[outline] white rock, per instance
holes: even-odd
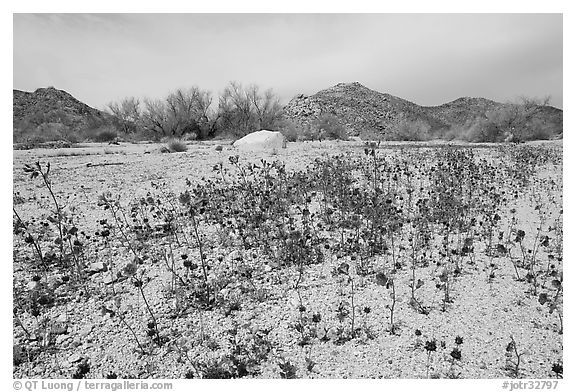
[[[63,284],[63,283],[60,277],[58,276],[53,276],[48,279],[48,286],[53,290],[57,289],[57,288]]]
[[[286,139],[282,133],[264,130],[253,132],[234,142],[233,147],[243,150],[271,150],[275,149],[286,148]]]
[[[228,299],[229,292],[230,290],[225,288],[225,289],[220,290],[219,293],[222,297],[226,299],[227,297]]]
[[[79,335],[83,337],[85,337],[91,333],[94,327],[93,325],[89,325],[85,326],[81,329],[78,332]]]
[[[90,272],[96,273],[98,272],[105,271],[107,270],[106,265],[102,262],[95,262],[90,264],[90,269],[89,267]]]
[[[233,250],[228,256],[228,260],[233,262],[242,257],[242,253],[238,250]]]
[[[58,335],[56,338],[56,344],[59,345],[63,345],[63,343],[69,339],[70,339],[70,336],[68,335]]]

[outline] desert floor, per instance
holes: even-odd
[[[459,277],[450,280],[451,301],[443,311],[443,293],[437,284],[440,271],[433,257],[415,271],[424,284],[418,288],[418,297],[430,313],[420,313],[410,304],[411,278],[409,242],[399,244],[397,256],[403,265],[394,274],[396,301],[394,310],[395,334],[390,333],[390,290],[375,283],[373,274],[362,275],[355,272],[355,261],[326,251],[323,262],[307,266],[301,282],[298,266],[279,266],[272,258],[231,247],[209,246],[207,251],[213,276],[232,274],[239,268],[250,268],[250,278],[233,282],[218,292],[227,305],[210,309],[182,306],[174,276],[163,260],[147,263],[138,268],[146,273],[145,300],[129,279],[118,279],[113,274],[132,261],[130,251],[119,241],[95,240],[104,220],[112,221],[111,214],[99,205],[99,196],[108,191],[124,205],[160,191],[176,197],[188,188],[187,183],[216,177],[214,165],[230,166],[229,157],[238,155],[240,164],[282,161],[288,171],[304,170],[318,158],[326,159],[335,154],[364,155],[362,142],[322,142],[290,143],[285,150],[256,152],[235,151],[228,142],[189,143],[188,151],[180,153],[159,153],[160,144],[88,145],[71,149],[13,151],[14,207],[22,220],[36,226],[49,215],[54,203],[39,177],[31,180],[23,165],[50,162],[50,177],[56,198],[78,229],[84,233],[85,251],[86,281],[74,287],[63,278],[67,272],[54,267],[44,275],[38,264],[34,267],[32,247],[14,234],[14,286],[16,303],[28,303],[32,292],[40,290],[38,281],[50,289],[56,299],[52,305],[43,307],[39,315],[33,315],[25,305],[15,311],[14,326],[15,378],[64,378],[75,377],[164,378],[209,377],[213,368],[239,369],[235,358],[241,358],[246,377],[273,378],[293,376],[301,378],[505,378],[513,374],[514,353],[508,349],[512,335],[521,358],[518,377],[553,378],[552,365],[563,361],[563,343],[557,310],[549,313],[549,302],[542,304],[527,281],[519,281],[512,263],[506,256],[490,260],[477,245],[474,262],[464,262]],[[516,208],[519,228],[525,229],[527,248],[537,241],[539,218],[531,203],[543,183],[535,180],[519,198],[502,207],[502,228],[510,221],[507,211]],[[549,205],[544,231],[562,216],[562,163],[538,166],[534,179],[555,180],[556,185],[545,194],[556,202]],[[350,278],[354,281],[355,322],[360,331],[350,340],[337,338],[350,324],[349,316],[338,319],[338,306],[343,299],[350,303],[352,290],[348,281],[336,273],[344,261],[351,266]],[[394,143],[382,145],[376,152],[384,157],[428,156],[445,144]],[[550,253],[540,246],[538,267],[542,287],[551,299],[555,292],[551,282],[560,275],[550,275]],[[179,255],[185,253],[197,261],[198,248],[186,245],[175,247],[160,238],[156,246],[173,251],[179,273],[188,276]],[[150,306],[164,343],[157,345],[147,335]],[[490,160],[500,151],[487,145],[470,146],[478,157]],[[377,256],[372,260],[374,271],[389,265],[389,256]],[[562,141],[534,144],[561,151]],[[555,253],[552,263],[557,271],[562,271],[562,257]],[[435,351],[426,350],[426,342],[438,342]],[[450,355],[456,347],[461,353],[459,360]],[[307,344],[301,344],[304,333],[311,335]],[[515,246],[513,258],[522,257],[519,248]],[[239,253],[248,266],[239,266]],[[522,269],[520,273],[523,278],[529,271]],[[238,303],[230,307],[232,296]],[[113,310],[124,314],[122,320]]]

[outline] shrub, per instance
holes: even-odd
[[[64,136],[67,127],[61,124],[55,123],[46,123],[38,126],[32,129],[21,132],[14,132],[13,137],[13,142],[23,142],[23,141],[34,144],[43,143],[50,141],[60,140],[64,138],[63,134]]]
[[[303,141],[307,141],[320,140],[320,133],[318,130],[311,127],[309,127],[305,129],[304,130],[300,136],[299,139]]]
[[[100,131],[93,136],[93,140],[96,142],[109,142],[115,140],[118,136],[118,135],[115,130],[114,130],[110,128],[105,128],[104,130]]]
[[[149,129],[142,128],[138,128],[136,132],[129,134],[123,135],[128,141],[135,142],[151,141],[156,142],[160,142],[162,138],[160,133],[154,131]]]
[[[547,123],[540,119],[532,119],[529,124],[526,125],[525,129],[521,132],[519,136],[521,141],[542,140],[548,140],[552,138],[555,133],[554,125]]]
[[[194,132],[190,132],[184,134],[181,140],[185,141],[194,141],[198,140],[198,134]]]
[[[188,150],[186,143],[179,139],[170,139],[167,143],[167,147],[170,152],[184,152]]]
[[[460,125],[453,125],[443,134],[441,138],[444,140],[448,141],[457,140],[463,140],[462,136],[465,132],[467,130],[464,126]]]
[[[464,140],[471,142],[499,142],[504,141],[507,135],[503,131],[502,129],[497,126],[491,121],[483,119],[477,119],[470,127],[462,136]]]
[[[346,129],[335,115],[329,114],[322,114],[318,119],[315,125],[318,130],[319,138],[333,139],[342,140],[348,140]]]
[[[288,119],[283,119],[279,124],[278,130],[285,136],[288,142],[296,142],[299,138],[303,131],[302,127],[298,125],[293,121]]]
[[[386,139],[396,141],[421,141],[430,140],[430,134],[431,126],[425,121],[419,119],[415,120],[410,120],[406,118],[401,118],[395,126],[386,133]]]

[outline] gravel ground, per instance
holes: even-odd
[[[176,304],[170,290],[171,275],[162,263],[146,265],[147,275],[152,280],[143,288],[161,330],[172,342],[159,347],[146,343],[146,348],[154,347],[153,355],[141,355],[128,328],[102,308],[111,309],[116,305],[111,290],[122,295],[121,310],[128,310],[125,321],[134,328],[143,342],[148,342],[145,331],[149,316],[141,296],[127,280],[110,284],[111,271],[97,272],[91,275],[86,292],[71,291],[63,284],[56,290],[70,301],[51,308],[45,314],[52,324],[61,327],[53,347],[14,367],[14,378],[70,378],[84,360],[91,364],[86,378],[103,378],[110,373],[133,378],[182,378],[192,369],[191,361],[223,358],[229,347],[229,330],[235,328],[240,338],[258,345],[262,335],[274,345],[267,358],[259,364],[259,378],[280,378],[279,364],[286,360],[295,366],[298,378],[507,378],[506,349],[512,334],[522,354],[520,377],[553,378],[552,364],[563,360],[563,343],[556,314],[549,314],[547,306],[539,305],[538,298],[527,294],[528,285],[515,279],[515,270],[507,258],[496,259],[495,277],[491,280],[488,257],[478,255],[473,264],[464,262],[462,273],[453,283],[452,301],[445,312],[441,310],[443,294],[433,283],[439,272],[434,262],[417,269],[417,277],[425,282],[416,295],[430,311],[427,316],[418,312],[409,304],[411,272],[407,264],[394,275],[397,297],[394,314],[396,334],[389,333],[389,290],[351,271],[355,283],[356,325],[363,329],[358,337],[342,344],[335,344],[337,327],[350,325],[348,321],[341,322],[336,318],[339,290],[349,300],[350,285],[343,285],[332,272],[342,261],[327,253],[325,263],[310,266],[301,285],[302,303],[305,307],[304,315],[322,314],[321,321],[313,324],[319,334],[312,345],[303,348],[298,345],[299,333],[292,327],[301,317],[299,297],[292,288],[298,277],[296,267],[276,268],[274,260],[259,256],[249,260],[254,270],[254,284],[264,292],[265,301],[253,294],[244,295],[240,308],[228,314],[222,309],[207,311],[194,310],[177,318],[170,318]],[[212,166],[220,162],[226,163],[229,155],[240,155],[241,162],[278,159],[286,163],[287,169],[301,169],[318,157],[361,149],[361,144],[352,142],[292,143],[288,148],[275,152],[250,153],[233,151],[226,141],[222,152],[215,151],[216,142],[192,144],[186,153],[160,154],[158,145],[148,144],[112,146],[96,145],[72,149],[14,151],[14,188],[23,201],[15,206],[24,219],[30,219],[50,206],[49,196],[37,181],[29,181],[22,170],[23,165],[38,160],[51,163],[51,173],[56,195],[77,218],[80,227],[88,233],[99,229],[98,221],[109,216],[97,204],[98,195],[107,190],[120,195],[123,200],[144,196],[153,189],[150,182],[163,183],[176,194],[185,189],[185,180],[213,176]],[[117,270],[131,259],[126,249],[113,246],[100,251],[99,258]],[[517,202],[519,220],[527,227],[527,238],[534,236],[537,216],[527,206],[527,200],[522,199]],[[213,269],[223,274],[235,267],[234,255],[222,249],[211,249],[210,256],[223,255]],[[14,280],[28,284],[30,274],[22,264],[14,263]],[[460,360],[453,360],[450,355],[457,336],[463,337]],[[247,293],[246,282],[237,282],[224,295]],[[26,333],[14,322],[14,342],[24,341]],[[438,343],[437,350],[428,357],[424,344],[434,338]],[[542,178],[555,176],[562,180],[561,170],[539,172]],[[382,150],[385,154],[404,154],[405,150],[395,146]],[[24,314],[21,321],[30,329],[38,321]],[[15,255],[30,252],[23,245],[14,249]],[[396,255],[402,260],[409,260],[408,250]],[[386,259],[375,260],[375,269],[386,264]]]

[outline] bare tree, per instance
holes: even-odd
[[[188,133],[194,133],[200,137],[207,133],[207,129],[210,125],[209,113],[212,101],[211,94],[196,87],[193,87],[187,90],[178,90],[168,96],[166,101],[169,119],[173,123],[172,128],[174,132],[180,135]]]
[[[496,127],[505,138],[510,141],[522,141],[527,139],[537,131],[535,127],[543,126],[536,119],[545,107],[549,105],[550,97],[546,97],[541,99],[535,98],[521,97],[518,103],[508,103],[503,107],[487,113],[488,122]]]
[[[171,136],[179,137],[188,134],[193,134],[202,139],[214,137],[218,132],[225,132],[235,136],[242,136],[253,131],[263,129],[275,129],[279,127],[282,116],[282,107],[278,98],[270,88],[262,92],[257,85],[251,85],[246,88],[237,82],[231,82],[226,87],[219,98],[217,111],[213,109],[212,94],[195,86],[188,89],[179,89],[171,93],[164,99],[144,99],[141,104],[139,100],[133,97],[124,99],[118,103],[110,103],[107,108],[124,124],[135,124],[142,129],[160,137]]]
[[[167,96],[165,100],[154,100],[148,99],[144,100],[145,109],[142,115],[142,123],[145,128],[163,136],[182,136],[185,134],[195,134],[197,137],[204,138],[209,136],[213,128],[213,124],[211,108],[212,100],[210,92],[202,90],[197,87],[193,87],[187,90],[179,89]]]
[[[237,136],[241,136],[255,130],[254,120],[252,111],[250,101],[241,84],[237,82],[231,82],[224,90],[221,95],[219,101],[219,109],[220,127],[222,131],[231,133]]]
[[[142,116],[142,122],[145,129],[164,136],[170,135],[173,132],[172,125],[169,121],[165,104],[162,100],[156,99],[150,99],[146,98],[144,101],[145,109]]]
[[[262,129],[269,128],[275,128],[282,114],[282,107],[279,100],[275,95],[271,89],[266,90],[263,94],[260,93],[258,85],[250,85],[248,88],[246,93],[253,107],[254,112],[255,112],[258,124],[258,128]]]
[[[221,131],[230,133],[236,136],[242,136],[248,133],[265,128],[275,128],[281,118],[282,109],[278,99],[271,89],[267,90],[262,94],[257,85],[251,85],[245,88],[239,82],[231,82],[221,94],[219,102],[219,120]]]
[[[129,133],[135,132],[136,128],[140,123],[142,113],[140,106],[140,99],[133,97],[123,98],[119,103],[112,102],[107,105],[109,111],[120,120],[121,126],[124,132]]]

